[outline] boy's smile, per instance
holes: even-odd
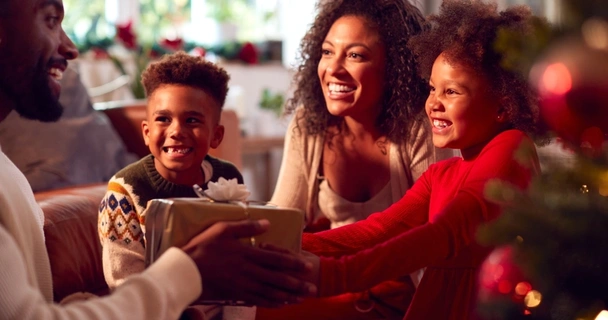
[[[216,100],[201,89],[183,85],[163,85],[155,90],[148,101],[148,119],[142,123],[144,139],[155,159],[155,167],[162,177],[173,183],[187,185],[199,184],[204,182],[201,165],[210,148],[217,148],[223,137],[223,127],[219,125],[220,108]]]
[[[167,147],[163,147],[162,150],[167,153],[175,157],[179,157],[184,156],[192,152],[194,148],[189,147],[179,146],[169,146]]]

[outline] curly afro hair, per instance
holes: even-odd
[[[378,29],[382,43],[386,46],[385,87],[382,104],[383,108],[377,120],[377,127],[381,133],[386,135],[389,141],[402,145],[407,142],[413,121],[419,121],[428,91],[426,82],[418,75],[416,62],[413,54],[406,45],[411,36],[419,33],[426,28],[423,16],[420,11],[406,0],[321,0],[317,5],[318,13],[313,24],[301,42],[299,56],[300,63],[293,81],[296,88],[293,97],[288,100],[286,107],[286,114],[293,113],[298,107],[303,106],[302,120],[306,130],[310,135],[327,134],[330,127],[335,127],[340,131],[343,127],[344,118],[331,115],[327,109],[320,81],[318,79],[317,70],[322,54],[322,43],[334,22],[342,16],[356,16],[364,18]]]
[[[538,123],[538,96],[536,91],[529,83],[524,75],[514,70],[508,70],[502,67],[502,55],[494,49],[497,36],[502,32],[512,32],[522,35],[533,32],[532,21],[533,17],[529,7],[525,6],[516,6],[499,13],[495,3],[485,3],[480,0],[444,0],[438,14],[429,16],[428,20],[431,25],[430,30],[412,38],[408,45],[416,55],[420,68],[420,72],[425,78],[429,78],[435,60],[442,52],[448,62],[464,65],[471,68],[490,81],[493,92],[496,96],[503,98],[501,106],[507,117],[509,128],[520,129],[541,142],[544,138],[543,130]]]
[[[228,91],[228,82],[230,78],[226,71],[222,68],[200,57],[191,56],[184,52],[175,52],[177,53],[166,55],[157,62],[151,64],[142,72],[142,83],[145,89],[146,96],[150,97],[156,89],[164,85],[183,85],[201,89],[212,96],[217,102],[221,110],[223,107]]]

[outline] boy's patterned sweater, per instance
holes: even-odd
[[[99,209],[98,230],[102,247],[104,276],[110,288],[114,288],[122,283],[128,275],[144,271],[145,245],[145,219],[144,212],[148,201],[152,199],[179,197],[197,197],[191,186],[175,184],[163,178],[155,168],[153,155],[149,155],[122,169],[111,178],[108,184],[108,189]],[[209,181],[215,182],[221,177],[228,179],[237,178],[239,183],[243,183],[242,175],[233,164],[207,155],[202,165],[206,180],[203,188],[206,189]]]

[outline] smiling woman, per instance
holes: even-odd
[[[474,303],[478,271],[481,263],[492,249],[478,244],[475,235],[479,226],[498,217],[501,213],[500,207],[483,196],[487,181],[499,179],[521,189],[527,188],[532,176],[539,173],[539,163],[531,137],[537,133],[537,112],[536,95],[525,77],[517,72],[503,68],[501,54],[495,51],[493,44],[500,30],[521,34],[531,31],[534,21],[528,7],[514,7],[498,13],[495,5],[478,0],[444,0],[439,14],[430,16],[432,27],[411,39],[408,46],[420,57],[422,74],[430,77],[430,88],[426,102],[427,122],[433,125],[432,134],[435,147],[460,149],[463,157],[442,161],[430,166],[401,199],[387,209],[354,224],[315,234],[304,234],[302,248],[316,254],[321,258],[310,257],[311,263],[318,267],[320,297],[366,289],[386,280],[401,277],[421,268],[426,268],[403,319],[478,319]]]
[[[332,25],[322,45],[322,57],[318,65],[318,74],[321,84],[322,91],[326,98],[326,103],[329,113],[335,116],[346,116],[357,117],[357,114],[372,115],[369,119],[373,121],[375,117],[373,113],[379,113],[381,109],[377,108],[383,93],[385,65],[385,48],[375,27],[370,28],[371,23],[364,18],[355,16],[342,16]],[[376,109],[371,113],[369,109]]]
[[[315,21],[301,43],[301,63],[295,78],[296,87],[294,95],[287,103],[286,112],[296,114],[285,137],[285,151],[277,184],[271,202],[280,206],[300,208],[306,212],[307,230],[311,232],[344,226],[366,218],[374,212],[382,211],[401,198],[410,187],[433,162],[453,156],[452,151],[442,152],[432,146],[429,123],[423,120],[424,99],[428,91],[424,80],[418,75],[413,53],[407,47],[407,41],[426,27],[421,12],[407,0],[321,0]],[[274,318],[307,319],[361,319],[396,318],[404,314],[412,294],[423,272],[416,271],[395,281],[390,281],[364,292],[323,299],[310,299],[303,305],[284,308],[279,311],[259,310],[258,319]]]

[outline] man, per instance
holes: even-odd
[[[108,296],[59,306],[52,304],[52,280],[42,229],[43,215],[24,176],[4,154],[0,151],[0,319],[105,319],[125,317],[143,319],[176,319],[184,308],[201,295],[204,281],[205,291],[202,297],[211,298],[209,288],[217,289],[238,299],[265,306],[276,306],[285,301],[295,301],[314,292],[317,288],[302,280],[312,267],[290,254],[263,250],[242,245],[237,239],[263,233],[268,227],[268,221],[227,223],[217,223],[193,239],[182,249],[172,248],[144,272],[133,276]],[[13,110],[28,118],[43,121],[56,121],[63,111],[58,99],[61,87],[59,83],[68,60],[76,58],[78,54],[74,45],[67,37],[61,26],[64,13],[62,0],[1,0],[0,5],[0,122]]]

